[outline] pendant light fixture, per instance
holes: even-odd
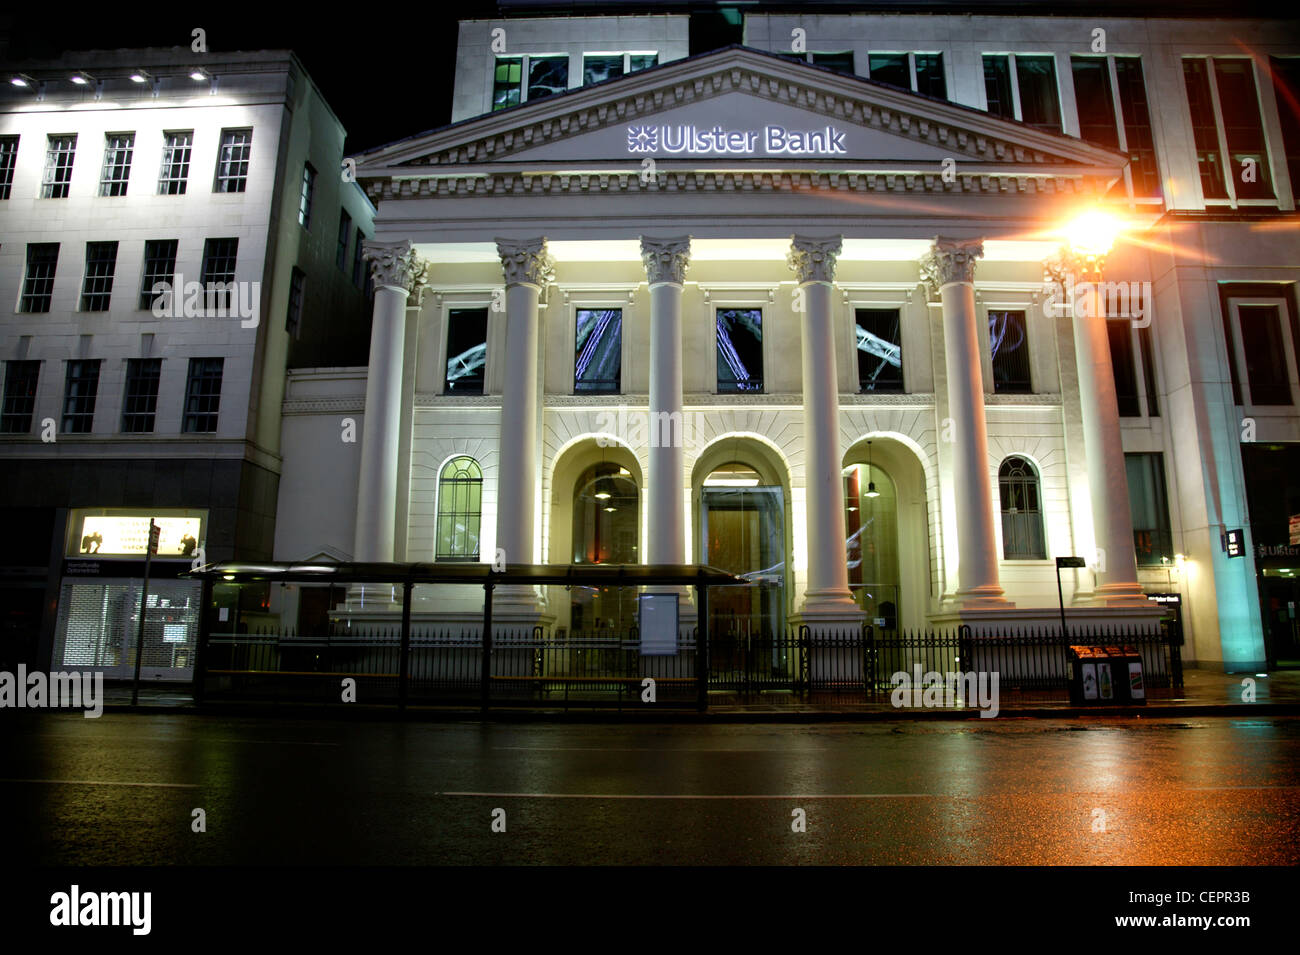
[[[868,488],[864,496],[871,498],[875,498],[880,495],[876,488],[874,480],[870,480],[871,474],[871,464],[872,460],[871,453],[871,441],[867,440],[869,457],[868,466],[868,473],[869,479]]]

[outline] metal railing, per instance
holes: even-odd
[[[207,650],[205,697],[342,702],[350,680],[351,700],[360,703],[600,706],[641,706],[652,679],[655,704],[689,708],[699,702],[701,675],[714,702],[768,700],[887,702],[901,672],[913,679],[997,672],[1000,691],[1049,700],[1068,698],[1070,645],[1134,647],[1142,657],[1148,693],[1167,696],[1182,689],[1181,649],[1174,635],[1118,628],[1060,633],[1059,629],[1029,629],[976,635],[966,626],[950,630],[883,630],[870,626],[843,632],[813,634],[807,626],[778,633],[715,637],[709,641],[701,669],[696,633],[681,636],[673,653],[645,653],[634,628],[624,634],[547,633],[541,628],[496,631],[489,643],[487,666],[479,630],[413,629],[407,650],[405,694],[402,690],[403,650],[398,629],[332,630],[324,636],[300,637],[292,631],[210,635]]]

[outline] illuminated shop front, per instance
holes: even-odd
[[[197,636],[201,584],[175,578],[192,567],[206,534],[207,511],[189,510],[130,511],[125,509],[76,509],[70,512],[51,668],[102,671],[107,679],[130,679],[134,674],[146,550],[151,517],[160,529],[158,551],[150,563],[150,578],[144,607],[145,621],[141,675],[143,680],[187,680],[190,676]]]

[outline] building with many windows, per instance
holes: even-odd
[[[373,232],[374,207],[341,171],[344,129],[292,52],[196,53],[180,48],[86,52],[51,61],[15,64],[0,93],[0,340],[4,403],[0,412],[0,513],[15,542],[2,559],[3,665],[102,669],[109,678],[132,674],[149,520],[162,528],[147,601],[143,677],[184,680],[192,664],[199,588],[175,577],[197,560],[270,558],[281,463],[281,418],[286,366],[336,364],[364,355],[369,337],[368,287],[360,251]]]
[[[1286,518],[1300,512],[1300,333],[1295,190],[1300,187],[1300,45],[1288,24],[1263,22],[807,13],[745,16],[742,45],[686,56],[686,17],[558,18],[462,22],[453,124],[358,156],[358,177],[378,209],[375,243],[367,246],[376,288],[369,366],[293,372],[284,404],[286,462],[274,553],[285,561],[342,552],[360,560],[708,563],[749,577],[755,585],[717,598],[714,626],[730,631],[872,623],[892,629],[966,621],[993,628],[1056,619],[1058,556],[1084,556],[1087,567],[1059,571],[1070,621],[1150,625],[1155,606],[1179,607],[1186,662],[1243,671],[1297,659],[1295,569],[1300,551]],[[582,632],[634,623],[630,597],[555,589],[499,597],[496,617]],[[473,601],[415,606],[425,620],[478,612]],[[364,422],[357,444],[338,440],[341,417]],[[325,486],[311,482],[324,469],[346,477]]]

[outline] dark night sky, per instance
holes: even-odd
[[[618,13],[692,13],[691,53],[698,53],[741,40],[740,32],[716,12],[720,4],[699,0],[654,3],[643,0],[569,0],[563,3],[544,0],[468,0],[371,4],[346,0],[335,5],[285,4],[262,0],[242,7],[256,12],[252,17],[233,7],[222,16],[196,8],[182,11],[155,3],[125,4],[87,6],[30,4],[0,16],[0,61],[52,57],[69,50],[189,45],[191,28],[204,27],[210,51],[290,49],[296,52],[348,130],[347,152],[356,152],[449,123],[458,20],[507,16]],[[783,0],[760,0],[743,5],[742,10],[807,10],[815,6],[828,12],[885,11],[1084,15],[1091,13],[1223,16],[1223,0],[1056,0],[1049,2],[970,0],[958,5],[944,0],[896,0],[887,3],[835,2],[801,4]],[[1285,16],[1281,3],[1234,0],[1234,15]]]

